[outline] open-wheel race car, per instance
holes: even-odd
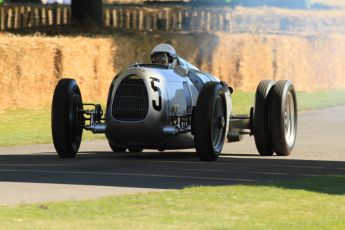
[[[260,154],[265,156],[275,154],[285,156],[290,154],[295,144],[297,128],[297,104],[294,86],[289,80],[283,80],[276,82],[272,80],[264,80],[259,83],[256,91],[254,107],[248,109],[250,115],[237,115],[232,112],[232,88],[211,74],[203,72],[182,58],[162,52],[152,51],[152,63],[148,64],[137,63],[126,68],[116,75],[110,86],[105,113],[100,104],[89,104],[83,103],[81,93],[76,81],[72,79],[61,79],[55,88],[52,105],[52,135],[55,148],[59,156],[63,158],[71,158],[76,156],[80,145],[84,129],[97,133],[105,134],[111,148],[115,152],[140,152],[144,149],[166,150],[187,149],[195,148],[198,158],[203,161],[215,161],[221,153],[226,138],[230,142],[240,141],[245,134],[254,136],[257,149]]]

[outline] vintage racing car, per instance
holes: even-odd
[[[221,153],[225,139],[231,142],[240,141],[245,134],[254,135],[256,146],[260,155],[289,155],[295,144],[297,128],[297,105],[295,89],[290,80],[284,80],[276,82],[272,80],[264,80],[260,82],[257,88],[254,107],[248,109],[250,115],[237,115],[232,112],[232,88],[211,74],[203,72],[182,58],[175,57],[176,66],[156,64],[143,64],[137,63],[126,68],[116,75],[110,86],[106,107],[104,115],[101,105],[83,103],[81,93],[76,81],[72,79],[61,79],[58,83],[54,92],[52,107],[52,135],[55,148],[59,156],[63,158],[71,158],[76,156],[81,142],[83,130],[88,130],[94,133],[104,133],[113,152],[140,152],[144,149],[153,149],[161,151],[168,150],[195,148],[198,158],[203,161],[215,161]]]

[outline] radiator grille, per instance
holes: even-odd
[[[129,121],[140,121],[146,118],[148,111],[148,95],[144,80],[135,75],[132,75],[122,80],[117,89],[115,95],[113,102],[112,111],[113,116],[116,120]]]

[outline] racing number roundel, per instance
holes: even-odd
[[[152,100],[152,107],[157,111],[161,111],[162,107],[162,105],[161,90],[157,85],[156,87],[155,82],[159,82],[161,81],[157,78],[155,78],[151,77],[151,88],[152,88],[154,92],[158,93],[158,104],[156,100]]]

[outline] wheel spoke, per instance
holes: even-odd
[[[222,138],[224,130],[224,127],[220,125],[224,116],[224,108],[222,99],[218,96],[214,107],[212,121],[211,133],[212,143],[215,149],[219,149],[222,145]]]

